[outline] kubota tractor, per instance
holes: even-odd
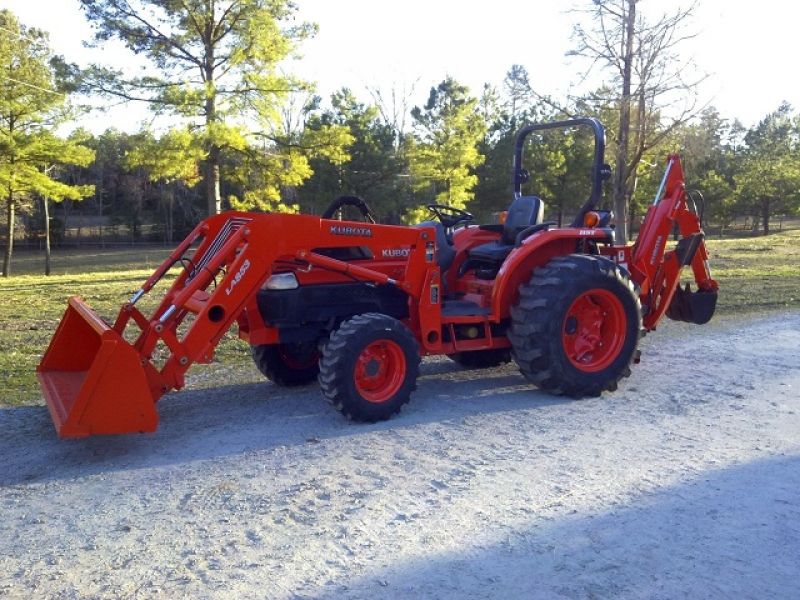
[[[699,215],[690,205],[679,156],[670,156],[659,191],[632,246],[616,245],[610,212],[597,209],[609,169],[604,162],[604,130],[598,121],[588,118],[525,127],[517,135],[513,167],[513,195],[503,224],[475,225],[469,212],[444,205],[428,206],[437,219],[409,227],[378,224],[361,198],[342,197],[321,216],[228,212],[203,220],[121,309],[111,326],[74,296],[39,366],[38,376],[58,434],[62,437],[153,431],[157,426],[156,402],[166,392],[184,387],[184,374],[194,362],[209,363],[220,338],[235,322],[261,372],[279,386],[301,385],[317,379],[324,395],[338,410],[356,421],[375,421],[389,418],[407,402],[415,386],[421,356],[445,354],[466,366],[493,366],[513,359],[526,379],[545,391],[582,398],[615,389],[637,358],[637,345],[642,333],[655,328],[662,316],[702,324],[714,313],[718,286],[710,275]],[[525,138],[535,130],[589,126],[595,141],[590,196],[569,228],[543,221],[544,205],[539,197],[521,194],[529,173],[522,167]],[[151,316],[139,311],[136,304],[177,262],[184,266]],[[334,213],[346,204],[358,207],[363,221],[335,220]],[[698,290],[678,286],[683,266],[691,267]],[[681,233],[675,248],[665,251],[674,227]],[[166,347],[166,359],[156,360],[156,346]]]

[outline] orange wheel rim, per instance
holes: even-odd
[[[584,292],[575,299],[567,310],[562,327],[562,344],[567,357],[573,366],[584,372],[597,372],[609,367],[618,356],[623,346],[627,327],[625,312],[621,302],[615,294],[605,289],[595,288]]]
[[[368,345],[357,358],[354,373],[356,389],[363,398],[372,403],[383,403],[392,398],[400,389],[405,379],[406,371],[406,359],[402,349],[396,342],[389,340],[378,340]]]

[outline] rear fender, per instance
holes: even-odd
[[[568,228],[543,231],[535,234],[524,240],[521,245],[510,253],[497,275],[492,293],[492,320],[501,320],[510,316],[510,308],[518,301],[518,289],[522,283],[527,283],[535,269],[544,265],[555,257],[568,255],[577,252],[579,242],[589,240],[605,243],[610,242],[608,233],[601,229],[586,229]]]

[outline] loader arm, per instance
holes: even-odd
[[[629,255],[631,276],[639,287],[644,314],[642,323],[647,330],[653,330],[665,314],[674,319],[700,324],[707,322],[713,314],[716,304],[718,284],[711,276],[700,217],[688,207],[683,168],[678,155],[669,155],[666,171],[653,203],[648,209],[636,241],[632,248],[623,252]],[[689,283],[684,289],[679,288],[681,271],[684,266],[691,267],[697,291],[692,291]],[[669,238],[676,227],[682,237],[674,249],[666,250]]]

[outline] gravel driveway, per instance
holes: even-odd
[[[324,402],[315,385],[286,391],[261,380],[254,369],[195,368],[187,390],[166,396],[160,403],[161,425],[157,434],[58,441],[44,407],[0,409],[0,597],[21,598],[454,598],[796,598],[800,596],[800,312],[719,318],[704,328],[671,323],[644,339],[642,361],[617,392],[581,402],[557,398],[532,390],[512,366],[489,370],[463,370],[446,359],[425,360],[418,390],[403,413],[388,422],[372,425],[350,424]],[[205,389],[223,376],[229,383]]]

